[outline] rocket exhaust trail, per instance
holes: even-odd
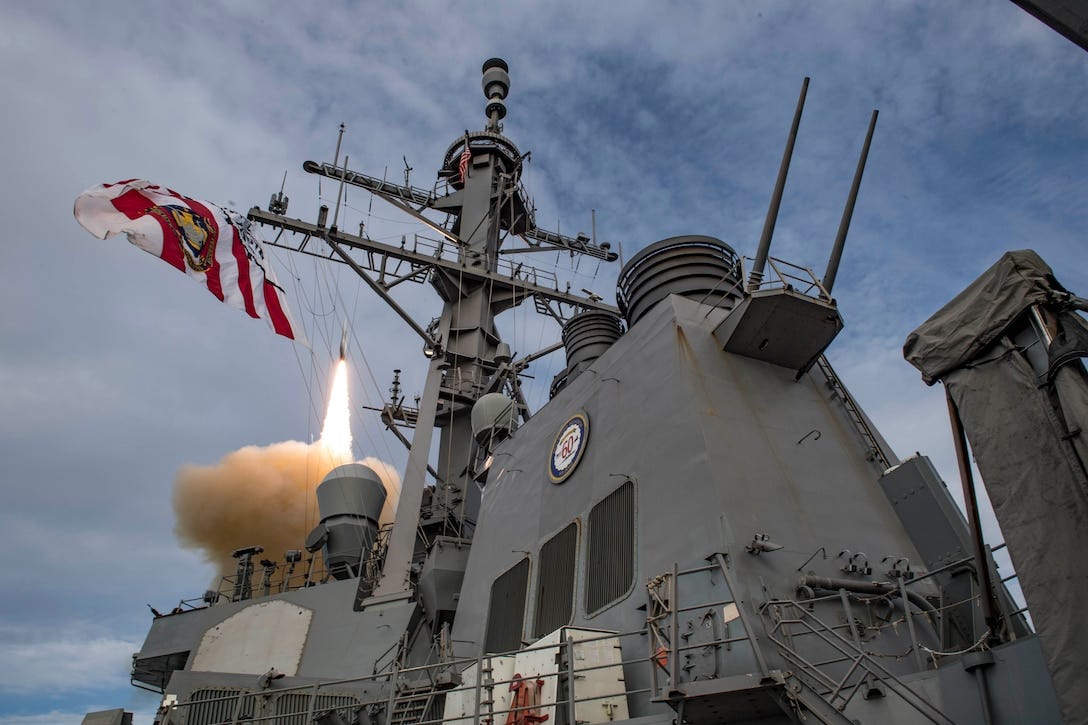
[[[346,360],[342,357],[336,365],[320,439],[338,459],[340,464],[352,462],[352,437],[350,423],[350,409]]]
[[[337,466],[353,461],[346,353],[346,331],[341,343],[341,360],[336,363],[320,439],[311,444],[289,441],[263,446],[248,446],[228,454],[215,465],[183,465],[177,475],[173,498],[176,517],[175,532],[184,546],[201,550],[208,561],[218,566],[220,575],[229,574],[235,565],[230,553],[241,545],[260,544],[274,559],[288,549],[298,549],[318,520],[315,489],[327,473]],[[393,521],[400,488],[400,479],[393,467],[377,459],[368,457],[360,461],[378,473],[387,489],[386,504],[380,517],[381,524]]]

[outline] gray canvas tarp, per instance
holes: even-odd
[[[963,365],[976,357],[1005,331],[1007,327],[1031,305],[1049,301],[1053,290],[1065,291],[1057,283],[1049,266],[1032,250],[1007,252],[1001,259],[907,337],[904,347],[904,358],[921,371],[926,384],[932,384],[947,372]]]
[[[1064,717],[1067,723],[1088,723],[1088,695],[1085,666],[1088,661],[1088,619],[1081,610],[1088,599],[1088,569],[1082,559],[1088,551],[1088,476],[1084,466],[1088,428],[1088,380],[1076,351],[1088,328],[1078,314],[1052,305],[1064,292],[1044,262],[1032,251],[1008,253],[986,273],[908,337],[903,353],[929,383],[941,379],[957,406],[976,461],[1006,541],[1039,638]],[[1056,324],[1058,334],[1049,350],[1051,362],[1059,352],[1065,364],[1052,366],[1048,374],[1040,376],[1004,333],[1032,304],[1051,304],[1046,312]]]

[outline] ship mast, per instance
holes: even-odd
[[[249,211],[249,219],[282,230],[271,245],[315,255],[329,256],[319,245],[322,241],[337,259],[346,264],[421,337],[429,368],[418,411],[407,412],[396,400],[382,416],[389,426],[397,422],[414,428],[400,499],[381,581],[369,603],[410,596],[410,572],[419,532],[471,538],[479,509],[480,490],[473,480],[473,438],[469,420],[473,404],[485,393],[504,391],[517,401],[522,418],[529,416],[516,376],[522,366],[511,360],[509,347],[502,343],[495,322],[497,315],[533,297],[536,309],[561,322],[582,310],[617,311],[593,295],[582,297],[559,288],[557,279],[522,263],[512,264],[505,255],[559,250],[614,262],[618,255],[585,235],[569,237],[540,229],[520,178],[526,156],[501,132],[510,82],[507,63],[494,57],[483,64],[486,124],[484,131],[466,132],[449,146],[432,192],[406,184],[401,185],[351,170],[337,156],[333,164],[305,161],[303,170],[338,182],[363,188],[417,219],[440,237],[435,246],[391,245],[341,231],[336,225],[326,226],[327,208],[323,206],[316,224],[286,217],[286,200],[265,211],[255,207]],[[390,288],[406,281],[431,283],[442,301],[441,314],[425,325],[418,322],[392,298]],[[424,490],[429,469],[437,474],[432,503],[423,510]],[[429,467],[434,429],[441,431],[438,462]],[[445,225],[424,215],[429,210],[447,214]],[[283,231],[302,236],[301,243],[283,239]],[[510,238],[520,239],[522,245],[502,248]]]

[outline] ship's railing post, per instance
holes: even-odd
[[[655,603],[652,591],[648,591],[647,614],[647,638],[648,654],[647,661],[650,667],[651,691],[656,698],[659,691],[658,675],[656,663],[656,653],[658,639]]]
[[[677,607],[678,597],[678,564],[674,561],[670,581],[669,605],[670,623],[670,654],[669,659],[670,693],[679,691],[679,627]]]
[[[917,667],[919,671],[923,671],[925,666],[920,649],[920,643],[916,631],[914,621],[914,613],[912,612],[904,578],[901,575],[898,579],[899,589],[901,595],[907,622],[909,635],[911,639],[912,648]]]
[[[480,721],[481,707],[481,689],[483,685],[483,654],[477,656],[475,668],[476,676],[474,710],[474,714],[473,721],[474,725],[479,725]]]
[[[567,695],[567,721],[568,725],[577,725],[575,693],[575,663],[574,642],[573,637],[568,634],[565,643],[566,655]]]
[[[397,702],[397,685],[399,677],[400,665],[399,656],[393,662],[389,679],[390,691],[386,705],[386,710],[385,721],[386,725],[392,725],[394,713]]]
[[[315,715],[319,683],[315,683],[310,689],[307,707],[306,722],[313,722]]]

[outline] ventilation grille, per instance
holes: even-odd
[[[577,537],[577,524],[573,522],[540,547],[538,586],[534,627],[534,636],[541,637],[570,622],[573,611],[574,578],[576,565]]]
[[[194,692],[189,699],[190,704],[188,708],[179,708],[179,712],[185,713],[185,722],[189,725],[215,725],[219,723],[233,722],[235,708],[238,703],[237,699],[241,692],[237,689],[202,689]],[[240,713],[240,716],[248,716],[252,713]]]
[[[314,720],[310,713],[311,701],[311,693],[285,693],[277,699],[275,707],[277,717],[271,721],[275,725],[310,725]],[[344,722],[351,721],[352,710],[360,704],[358,698],[348,695],[326,694],[319,694],[313,700],[313,713],[317,714],[336,709]]]
[[[632,585],[634,577],[634,490],[633,485],[629,480],[591,509],[588,521],[588,546],[586,576],[586,614],[592,614],[602,609],[627,593]]]
[[[492,584],[487,627],[485,638],[485,651],[491,653],[510,651],[520,649],[522,632],[524,624],[524,614],[530,561],[526,558],[497,578]]]

